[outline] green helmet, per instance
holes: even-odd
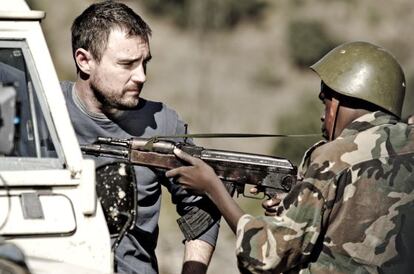
[[[405,93],[405,77],[401,67],[394,57],[388,52],[382,48],[366,42],[352,42],[340,45],[329,52],[311,67],[328,87],[343,95],[361,99],[377,105],[399,117],[401,117],[402,106]]]

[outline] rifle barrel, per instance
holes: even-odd
[[[127,159],[129,155],[129,153],[127,149],[122,149],[112,148],[104,146],[97,144],[90,144],[88,145],[80,145],[81,151],[87,154],[93,155],[96,156],[102,156],[115,157],[120,158]]]

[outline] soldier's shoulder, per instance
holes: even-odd
[[[341,155],[350,151],[356,150],[357,148],[353,142],[350,138],[338,138],[332,141],[318,144],[312,148],[308,151],[311,161],[318,159],[335,160],[341,157]]]
[[[385,158],[395,154],[396,155],[401,154],[403,149],[406,153],[413,153],[414,149],[414,139],[409,137],[414,135],[414,131],[405,126],[397,125],[380,125],[355,134],[337,138],[333,141],[327,143],[314,148],[310,156],[310,161],[315,162],[323,162],[325,161],[343,163],[347,165],[353,165],[375,159]]]
[[[309,174],[313,174],[312,170],[315,172],[329,172],[331,178],[337,174],[359,162],[369,159],[370,157],[366,151],[362,151],[358,145],[354,142],[354,138],[350,138],[338,138],[333,141],[319,144],[308,151],[307,158],[303,158],[308,162],[302,167],[304,172],[309,176]]]
[[[311,163],[312,159],[312,155],[317,148],[327,143],[327,141],[325,140],[321,140],[314,144],[306,150],[304,154],[298,169],[298,178],[299,180],[303,179],[304,175],[306,172],[308,168]]]

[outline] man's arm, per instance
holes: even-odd
[[[184,258],[183,263],[182,274],[197,274],[206,273],[209,264],[214,251],[214,247],[208,243],[204,241],[195,239],[197,240],[186,241],[185,244]]]

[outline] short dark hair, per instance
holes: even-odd
[[[141,17],[125,4],[115,1],[110,0],[92,4],[81,13],[74,21],[71,28],[72,34],[72,54],[75,59],[75,51],[80,48],[82,48],[89,51],[96,60],[100,61],[102,57],[103,52],[106,48],[110,32],[115,28],[120,28],[126,32],[129,36],[141,36],[147,43],[152,31],[145,21]]]

